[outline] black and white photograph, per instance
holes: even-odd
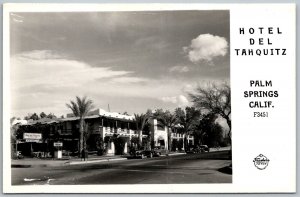
[[[3,7],[3,103],[2,124],[3,193],[24,194],[79,194],[83,193],[116,194],[135,194],[262,193],[296,193],[296,155],[296,4],[256,4],[148,3],[142,4],[136,3],[67,3],[33,3],[5,3]]]
[[[165,11],[31,12],[9,12],[10,102],[10,120],[11,186],[33,185],[92,185],[137,184],[173,184],[232,183],[231,110],[230,61],[230,10],[169,10]]]

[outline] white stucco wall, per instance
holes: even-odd
[[[167,129],[165,126],[164,130],[162,130],[158,129],[157,124],[157,119],[152,119],[150,122],[151,126],[152,124],[151,129],[152,138],[154,141],[154,146],[158,146],[159,144],[159,140],[164,140],[165,145],[165,149],[168,150],[168,140]]]

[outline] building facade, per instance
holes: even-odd
[[[100,146],[105,147],[105,153],[109,155],[122,154],[128,154],[131,147],[136,147],[140,137],[144,148],[149,148],[158,147],[166,150],[170,150],[173,148],[168,146],[168,128],[159,126],[157,119],[151,119],[147,127],[139,137],[134,117],[135,116],[123,115],[118,113],[110,112],[101,109],[97,109],[89,113],[85,118],[85,128],[87,132],[84,135],[88,151],[98,151]],[[35,121],[20,122],[16,134],[16,149],[26,155],[31,154],[34,152],[43,152],[51,155],[54,150],[58,148],[53,145],[58,142],[62,145],[61,149],[68,154],[78,152],[79,148],[79,139],[80,135],[79,130],[79,118],[75,117],[71,114],[67,114],[67,118],[57,119],[43,119]],[[171,141],[181,141],[182,146],[181,150],[184,150],[184,141],[190,145],[194,144],[194,140],[192,136],[176,132],[176,129],[171,131]],[[41,133],[41,139],[32,141],[32,140],[24,139],[24,133]],[[178,146],[174,148],[172,150],[178,150]]]

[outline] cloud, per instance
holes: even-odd
[[[12,56],[10,61],[11,65],[11,85],[12,113],[16,116],[22,117],[30,112],[52,112],[58,115],[64,114],[69,112],[65,105],[68,101],[76,96],[81,96],[85,95],[92,99],[97,107],[106,107],[108,102],[113,106],[121,106],[126,110],[135,112],[136,105],[155,108],[164,108],[169,103],[167,97],[163,103],[160,97],[167,95],[180,95],[183,84],[176,79],[156,79],[137,77],[135,72],[122,70],[114,70],[110,67],[98,67],[92,66],[85,62],[68,58],[67,55],[59,54],[53,51],[45,50],[31,51],[18,54]],[[187,102],[185,98],[177,96],[175,105],[180,106]]]
[[[9,14],[11,15],[14,22],[21,23],[23,22],[24,17],[13,13]]]
[[[223,128],[223,135],[225,136],[227,133],[228,135],[229,127],[226,120],[224,118],[220,117],[219,117],[214,121],[217,123]]]
[[[144,78],[136,77],[117,77],[113,79],[112,78],[111,82],[116,83],[138,83],[147,82],[148,80]]]
[[[190,69],[186,66],[174,66],[170,68],[169,71],[172,72],[184,73],[189,72]]]
[[[173,97],[163,97],[160,99],[164,102],[169,102],[175,104],[177,103],[177,97],[175,96]]]
[[[85,62],[69,59],[52,51],[46,50],[35,50],[17,54],[11,57],[11,95],[14,113],[19,114],[27,114],[29,109],[39,111],[48,111],[56,112],[60,109],[64,110],[64,103],[77,95],[91,95],[100,91],[102,87],[109,83],[113,79],[128,76],[127,80],[131,80],[129,76],[134,73],[130,71],[114,71],[109,67],[93,67]],[[111,86],[107,88],[111,91],[115,87]],[[116,86],[118,85],[116,80]]]
[[[187,106],[189,103],[188,99],[184,96],[182,95],[181,94],[178,98],[178,102],[179,106]]]
[[[12,13],[10,13],[11,16],[14,22],[20,23],[24,23],[23,22],[24,17],[20,15]]]
[[[24,17],[18,14],[12,13],[9,15],[14,16],[18,18],[24,18]]]
[[[29,59],[34,60],[40,60],[57,59],[62,59],[66,58],[64,56],[60,54],[60,55],[54,52],[55,51],[47,50],[32,50],[34,51],[30,51],[19,54],[13,57]]]
[[[196,64],[202,61],[212,62],[213,58],[220,56],[225,56],[227,53],[228,47],[228,43],[224,37],[215,36],[210,34],[201,34],[196,38],[192,40],[190,46],[186,47],[183,47],[184,52],[186,53],[190,61]]]
[[[100,79],[118,77],[127,75],[133,73],[128,71],[115,71],[108,67],[93,67],[88,64],[84,62],[68,59],[64,57],[47,50],[40,51],[32,51],[16,55],[11,58],[11,75],[12,83],[13,87],[19,87],[19,88],[37,85],[41,86],[54,87],[69,87],[84,86],[84,85]]]
[[[194,91],[197,87],[197,83],[192,83],[194,84],[185,84],[182,89],[183,92],[186,93],[190,93],[194,92]]]
[[[23,20],[13,18],[13,21],[19,23],[23,23]]]
[[[135,44],[136,47],[142,47],[147,49],[156,50],[163,50],[169,46],[169,44],[164,40],[160,38],[155,36],[150,36],[152,37],[139,38],[141,39],[136,40],[134,44]]]
[[[166,97],[162,97],[161,99],[163,102],[175,104],[180,107],[184,107],[188,105],[189,103],[188,99],[183,95],[179,95],[179,96]]]

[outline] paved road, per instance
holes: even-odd
[[[227,151],[183,155],[168,157],[163,157],[148,159],[133,159],[122,161],[114,161],[90,164],[67,166],[53,167],[17,168],[12,168],[12,185],[34,185],[38,184],[43,185],[47,184],[60,185],[71,184],[69,185],[80,184],[153,184],[184,183],[232,183],[232,175],[219,172],[218,169],[230,165],[232,161],[227,159]]]

